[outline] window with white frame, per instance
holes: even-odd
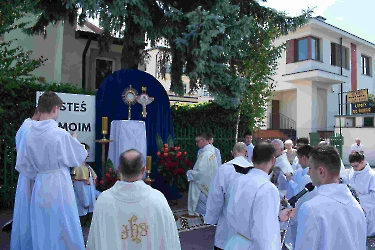
[[[371,58],[367,56],[362,54],[361,57],[361,62],[362,74],[366,75],[371,76]]]
[[[331,43],[331,65],[336,66],[341,66],[341,59],[340,55],[341,53],[340,44],[335,43]],[[342,67],[346,69],[350,69],[349,67],[350,63],[350,59],[349,50],[347,47],[343,46],[342,47]]]
[[[106,77],[113,73],[114,65],[114,61],[110,59],[101,58],[97,58],[95,62],[95,88],[98,89],[101,84]]]

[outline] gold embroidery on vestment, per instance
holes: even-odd
[[[146,223],[142,223],[138,224],[136,223],[138,219],[134,214],[129,221],[128,219],[129,225],[123,225],[122,227],[124,228],[121,235],[121,239],[125,240],[128,239],[129,235],[129,231],[130,232],[131,240],[136,242],[137,244],[142,242],[141,238],[138,237],[143,236],[147,236],[148,232],[148,226]]]

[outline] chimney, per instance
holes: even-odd
[[[323,16],[316,16],[318,17],[314,17],[318,20],[324,22],[326,21],[326,17],[325,19]]]

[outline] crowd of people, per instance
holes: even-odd
[[[205,223],[217,226],[213,249],[280,249],[283,245],[289,249],[306,249],[359,250],[366,249],[366,239],[375,235],[375,174],[365,159],[363,149],[358,138],[348,159],[352,167],[347,173],[335,147],[324,141],[313,148],[306,137],[297,139],[295,149],[291,140],[283,141],[277,139],[252,144],[253,139],[250,131],[244,134],[244,142],[237,142],[231,151],[233,159],[222,164],[220,150],[213,146],[214,139],[211,133],[202,133],[196,136],[195,142],[199,149],[194,167],[186,173],[189,182],[188,205],[188,217],[203,216]],[[97,178],[95,171],[86,163],[90,149],[87,144],[79,142],[75,133],[71,134],[58,127],[57,120],[62,101],[54,92],[46,91],[40,98],[32,118],[26,119],[18,131],[16,137],[17,162],[16,169],[19,173],[16,194],[11,237],[11,249],[89,249],[93,250],[116,249],[180,250],[181,246],[175,217],[163,194],[145,183],[142,178],[146,169],[143,155],[135,149],[128,150],[119,155],[120,163],[117,170],[121,179],[113,187],[101,193],[96,190]],[[82,229],[83,225],[90,225],[88,240],[84,245]],[[74,174],[73,183],[71,176],[72,170]]]

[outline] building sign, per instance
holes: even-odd
[[[368,101],[368,89],[362,89],[364,90],[352,91],[347,93],[347,103],[351,103],[366,102]]]
[[[352,103],[352,114],[363,114],[372,113],[371,110],[372,112],[369,102],[362,102],[358,103]]]
[[[63,100],[63,104],[60,110],[58,119],[57,120],[58,126],[64,129],[69,132],[76,132],[78,136],[78,140],[87,144],[90,146],[90,156],[87,162],[94,162],[95,160],[95,96],[77,94],[55,93]],[[44,92],[36,92],[36,105],[38,102],[39,98]]]

